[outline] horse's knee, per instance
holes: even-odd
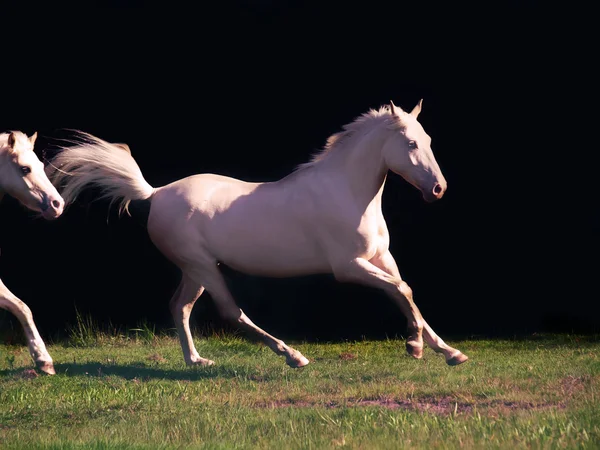
[[[17,297],[11,294],[10,300],[6,302],[3,306],[5,308],[22,321],[29,323],[29,322],[33,321],[33,315],[31,310],[26,303],[21,300]]]
[[[400,281],[398,285],[398,290],[403,297],[408,300],[411,305],[414,305],[413,292],[410,286],[404,281]],[[424,326],[423,320],[419,312],[415,311],[414,318],[415,319],[408,323],[410,328],[419,334],[421,334]]]
[[[413,297],[413,292],[409,285],[404,281],[400,281],[399,285],[398,287],[401,294],[408,299],[412,299]]]

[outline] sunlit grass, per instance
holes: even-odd
[[[104,335],[97,330],[49,347],[58,375],[37,377],[25,346],[0,346],[0,448],[271,448],[282,449],[295,448],[600,448],[600,410],[598,403],[600,380],[600,341],[594,337],[560,336],[540,336],[525,340],[472,340],[450,343],[471,357],[462,366],[448,367],[441,356],[427,349],[420,362],[404,355],[404,342],[397,340],[332,343],[293,343],[312,363],[301,369],[291,369],[269,349],[236,336],[226,335],[195,339],[199,354],[216,361],[215,367],[185,367],[178,340],[173,335],[157,334],[145,323],[136,329]]]

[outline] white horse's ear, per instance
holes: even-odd
[[[417,118],[422,108],[423,99],[420,99],[420,100],[416,106],[413,109],[410,114],[414,117]]]
[[[397,111],[397,107],[394,104],[392,100],[390,100],[389,105],[390,110],[393,115],[398,115]]]
[[[131,151],[128,145],[123,143],[114,143],[115,146],[119,147],[128,153],[131,154]]]
[[[30,138],[29,136],[29,140],[32,145],[34,145],[35,142],[37,138],[37,130]]]
[[[14,132],[11,132],[8,137],[8,142],[7,140],[8,146],[12,149],[14,149],[15,144],[16,140],[16,137]]]

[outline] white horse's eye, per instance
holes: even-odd
[[[417,148],[417,144],[416,141],[412,140],[408,142],[408,146],[410,149],[414,149]]]
[[[21,166],[20,169],[23,175],[27,175],[27,174],[31,173],[31,168],[27,166]]]

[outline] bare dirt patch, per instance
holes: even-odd
[[[561,390],[565,395],[570,396],[581,391],[585,390],[586,385],[591,381],[590,377],[582,376],[577,377],[573,376],[569,376],[560,380],[560,386]]]

